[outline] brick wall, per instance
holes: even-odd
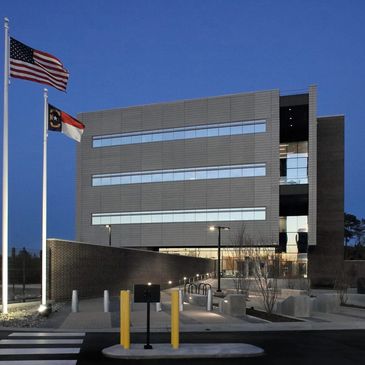
[[[317,175],[317,245],[309,250],[308,273],[313,287],[333,286],[338,273],[343,267],[343,263],[344,251],[343,247],[344,237],[344,118],[341,116],[328,117],[318,118],[318,150]]]
[[[214,271],[214,260],[167,254],[150,251],[102,246],[71,241],[51,239],[47,241],[48,261],[48,288],[49,298],[55,300],[70,300],[72,289],[78,289],[80,298],[101,297],[104,289],[108,289],[111,295],[117,295],[121,289],[131,289],[134,284],[142,284],[150,282],[166,287],[168,281],[172,280],[173,284],[177,285],[178,280],[183,278]]]

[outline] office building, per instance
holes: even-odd
[[[272,90],[113,109],[79,114],[79,119],[87,125],[77,155],[77,240],[92,243],[109,245],[109,238],[112,246],[153,249],[167,252],[216,258],[217,234],[207,228],[212,225],[227,225],[231,230],[222,233],[222,246],[233,247],[240,231],[244,230],[245,244],[255,247],[264,247],[281,253],[285,259],[305,265],[308,255],[316,263],[312,275],[323,278],[331,275],[330,267],[339,263],[343,241],[343,116],[317,117],[316,86],[311,86],[308,91],[292,95],[282,95],[279,90]],[[332,254],[332,260],[327,268],[320,268]]]

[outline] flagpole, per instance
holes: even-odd
[[[42,297],[41,304],[45,306],[47,303],[47,260],[47,256],[46,252],[47,248],[46,246],[47,232],[47,149],[48,127],[48,91],[45,87],[44,92],[44,123],[43,146],[43,181],[42,204]]]
[[[2,197],[2,314],[8,314],[8,100],[9,78],[9,19],[5,17],[4,20],[5,40],[4,45],[4,99],[3,122],[3,156]]]

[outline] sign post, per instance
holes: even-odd
[[[134,287],[134,303],[147,303],[147,317],[146,344],[144,345],[144,349],[151,349],[153,348],[150,343],[150,303],[156,303],[160,302],[160,285],[155,284],[147,285],[140,284],[136,284]]]

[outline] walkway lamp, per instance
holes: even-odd
[[[230,228],[231,227],[223,226],[210,226],[209,229],[211,231],[218,230],[218,254],[217,269],[217,273],[218,285],[217,292],[221,292],[220,281],[221,275],[220,270],[221,252],[221,230],[229,230]]]
[[[111,234],[112,226],[109,224],[108,224],[104,226],[108,229],[109,245],[110,247],[111,245]]]

